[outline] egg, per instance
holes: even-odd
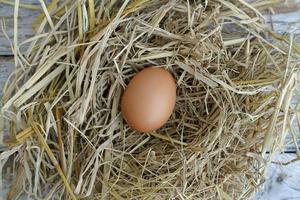
[[[175,81],[171,73],[163,68],[159,67],[149,67],[144,69],[138,73],[132,78],[123,94],[121,102],[121,108],[123,117],[131,128],[136,130],[140,132],[149,132],[160,128],[167,122],[171,115],[175,106],[176,100],[176,86]]]

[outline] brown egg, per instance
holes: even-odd
[[[172,75],[166,69],[160,68],[149,67],[144,69],[135,75],[129,83],[123,95],[122,100],[121,107],[123,116],[131,128],[132,128],[140,132],[147,132],[155,130],[163,126],[167,121],[171,115],[175,105],[176,99],[176,85]]]

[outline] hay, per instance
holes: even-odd
[[[9,131],[5,141],[7,148],[3,158],[12,157],[15,184],[11,187],[9,198],[13,199],[24,192],[34,198],[59,199],[214,199],[244,199],[250,197],[258,186],[263,183],[265,169],[274,152],[284,148],[284,136],[290,128],[295,140],[296,134],[290,123],[300,115],[289,105],[297,82],[297,72],[299,68],[299,49],[292,36],[278,35],[269,29],[262,18],[261,10],[271,6],[275,1],[263,1],[255,2],[215,0],[211,1],[160,0],[90,1],[53,1],[48,7],[41,5],[45,14],[37,19],[37,35],[21,44],[30,44],[25,56],[18,51],[16,32],[13,48],[15,54],[16,70],[9,79],[4,89],[2,113]],[[177,80],[177,103],[171,118],[164,127],[154,132],[140,134],[129,128],[122,118],[119,104],[121,95],[131,77],[143,68],[154,65],[167,68]],[[17,12],[19,4],[17,0],[14,5]]]

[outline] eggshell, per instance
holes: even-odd
[[[122,112],[123,116],[127,122],[130,127],[140,132],[147,132],[155,130],[163,126],[167,122],[173,111],[175,105],[176,99],[176,85],[173,77],[170,72],[162,68],[154,67],[149,67],[144,69],[135,75],[129,83],[123,95],[121,105]]]

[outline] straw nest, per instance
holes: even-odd
[[[265,168],[275,150],[282,148],[287,130],[292,130],[291,121],[295,115],[295,109],[289,105],[297,80],[296,73],[299,68],[299,48],[288,35],[277,35],[269,30],[260,12],[271,5],[272,1],[262,1],[247,3],[242,0],[236,1],[215,0],[209,1],[187,0],[91,1],[66,1],[61,4],[54,0],[48,7],[43,5],[44,14],[37,18],[35,25],[37,35],[21,43],[13,43],[16,69],[9,79],[4,89],[2,113],[9,131],[5,139],[6,148],[1,158],[3,162],[9,157],[13,160],[12,167],[13,180],[8,199],[12,199],[27,192],[32,198],[61,199],[240,199],[249,198],[263,181]],[[127,84],[134,74],[147,66],[162,66],[172,73],[177,83],[177,100],[175,110],[166,125],[154,132],[141,134],[129,128],[120,113],[120,98]],[[30,46],[22,55],[17,49],[25,43]]]

